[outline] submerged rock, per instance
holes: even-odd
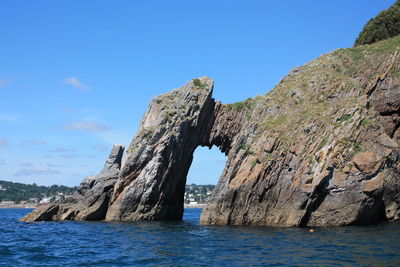
[[[399,51],[400,37],[369,46],[337,50],[294,70],[269,93],[232,104],[223,104],[212,99],[213,81],[205,77],[192,80],[183,87],[155,98],[151,103],[141,122],[139,130],[126,152],[126,161],[120,170],[123,146],[117,147],[102,172],[97,176],[85,178],[76,195],[64,201],[39,208],[23,220],[88,220],[127,221],[150,220],[181,220],[183,212],[183,199],[187,174],[192,161],[194,149],[199,146],[216,146],[228,156],[225,168],[212,195],[212,201],[202,210],[201,224],[312,226],[333,226],[375,223],[382,220],[393,221],[400,219],[400,155],[399,151],[400,133],[400,58]]]

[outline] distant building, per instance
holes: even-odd
[[[38,203],[39,201],[39,199],[37,198],[29,198],[29,203]]]
[[[184,204],[188,204],[192,202],[197,202],[199,206],[205,204],[210,201],[212,193],[215,187],[214,185],[198,185],[193,184],[189,185],[186,185],[185,189],[184,200]]]
[[[54,202],[56,199],[57,198],[53,196],[51,197],[45,197],[41,199],[39,203],[41,204],[45,204]]]
[[[50,198],[44,197],[46,198],[42,198],[39,203],[42,204],[50,203]]]
[[[64,199],[64,195],[63,194],[59,194],[61,195],[57,195],[55,198],[55,201],[63,200]]]

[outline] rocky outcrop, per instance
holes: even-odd
[[[201,217],[201,224],[312,226],[334,226],[375,223],[382,220],[391,221],[400,220],[400,155],[399,151],[400,133],[400,61],[399,50],[400,38],[395,38],[372,45],[334,51],[294,70],[267,94],[232,104],[223,104],[212,99],[213,81],[205,77],[192,80],[183,87],[155,98],[151,103],[141,122],[139,130],[126,152],[126,161],[119,172],[120,160],[109,179],[87,178],[82,183],[78,192],[70,201],[50,205],[27,216],[25,220],[102,219],[109,221],[166,220],[181,220],[183,212],[183,198],[187,174],[191,164],[194,150],[199,146],[216,146],[228,156],[225,168],[213,193],[211,202],[204,208]],[[88,207],[96,207],[96,212]]]
[[[371,46],[337,50],[293,71],[264,97],[253,98],[253,105],[234,104],[250,116],[231,143],[227,165],[213,194],[213,201],[202,211],[201,224],[272,225],[299,226],[333,226],[375,223],[382,220],[394,221],[400,219],[399,198],[400,172],[398,135],[400,103],[399,49],[400,37]]]
[[[115,145],[112,150],[102,170],[99,174],[93,176],[89,176],[84,179],[78,188],[77,192],[73,195],[53,203],[42,205],[22,219],[22,221],[40,221],[63,220],[103,220],[108,209],[110,197],[112,196],[114,187],[120,170],[122,157],[124,149],[123,145]]]
[[[106,220],[130,221],[163,219],[172,220],[181,220],[183,212],[183,198],[187,174],[192,161],[194,151],[208,131],[209,125],[212,118],[215,103],[211,97],[213,88],[213,81],[208,78],[200,78],[192,81],[183,87],[155,98],[151,103],[148,110],[141,122],[139,132],[127,150],[126,161],[115,187],[112,203],[107,213]]]

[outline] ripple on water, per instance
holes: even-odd
[[[199,226],[200,209],[187,209],[182,222],[147,222],[125,223],[85,222],[47,222],[33,223],[19,222],[18,220],[31,210],[0,210],[0,266],[57,266],[61,265],[98,266],[154,266],[158,265],[169,266],[260,266],[264,265],[275,266],[289,265],[306,266],[346,266],[351,265],[374,266],[400,266],[400,224],[395,224],[361,227],[327,228],[317,228],[314,234],[303,228],[293,228]]]

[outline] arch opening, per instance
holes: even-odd
[[[220,178],[227,161],[227,156],[223,153],[222,153],[218,147],[214,146],[210,148],[203,146],[198,146],[193,154],[193,159],[186,178],[186,182],[184,198],[184,203],[186,208],[201,208],[210,200],[212,192]]]

